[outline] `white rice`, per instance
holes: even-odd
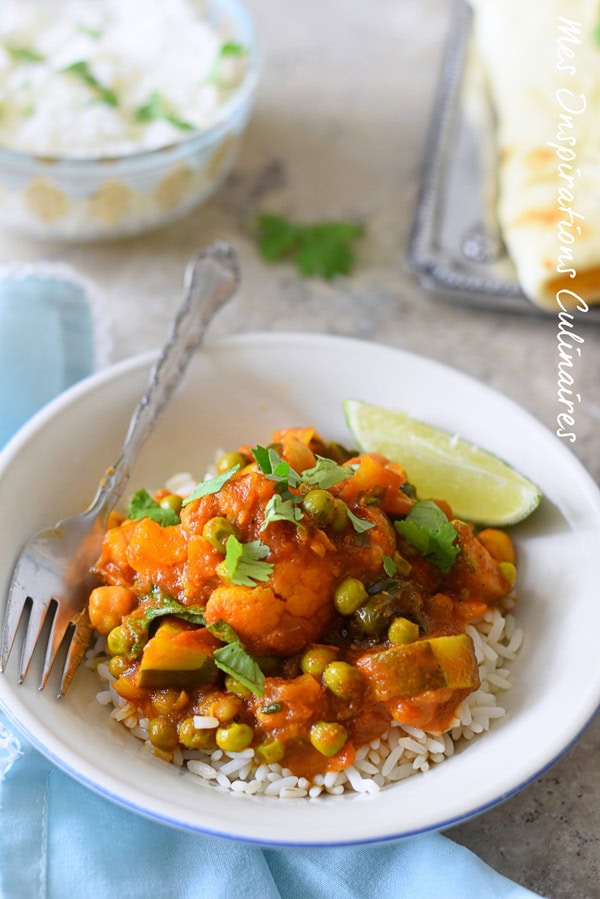
[[[453,755],[456,745],[485,733],[496,720],[506,715],[497,695],[510,688],[510,672],[505,663],[514,659],[523,642],[523,633],[508,610],[513,608],[514,600],[507,600],[503,613],[496,608],[488,610],[480,621],[466,628],[473,640],[480,673],[480,687],[463,701],[449,730],[441,735],[393,722],[387,732],[357,751],[353,764],[343,771],[317,775],[312,782],[293,774],[281,764],[262,764],[251,748],[240,752],[189,750],[175,749],[171,762],[184,770],[186,777],[238,793],[291,799],[314,798],[324,795],[340,795],[346,792],[375,793],[384,787],[419,773],[424,773]],[[104,643],[97,642],[88,652],[87,662],[110,687],[98,693],[96,698],[102,706],[114,705],[110,717],[125,724],[133,735],[143,741],[145,749],[165,760],[168,755],[155,749],[148,738],[148,718],[138,718],[136,706],[124,700],[115,692],[105,659],[101,654]],[[216,727],[219,721],[211,716],[195,716],[195,725],[201,727]]]

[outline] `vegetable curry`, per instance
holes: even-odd
[[[276,431],[269,446],[243,447],[220,458],[215,477],[204,480],[185,499],[163,489],[152,496],[142,489],[133,496],[127,518],[112,514],[95,570],[103,583],[89,597],[91,624],[106,637],[115,691],[149,720],[149,738],[156,753],[170,761],[175,748],[237,751],[253,746],[257,758],[266,763],[278,762],[305,778],[351,765],[356,750],[385,732],[393,720],[438,734],[451,727],[462,700],[479,686],[478,666],[467,626],[510,592],[515,578],[514,551],[508,535],[493,529],[477,532],[468,522],[455,520],[444,499],[418,499],[401,466],[375,453],[358,454],[323,439],[311,428]]]

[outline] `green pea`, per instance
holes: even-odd
[[[127,659],[120,655],[114,655],[110,660],[108,664],[108,669],[112,677],[117,678],[121,677],[129,667],[130,663]]]
[[[173,723],[164,717],[157,717],[150,720],[148,727],[148,732],[150,741],[156,748],[164,750],[172,750],[178,745],[178,734],[177,729]]]
[[[324,527],[330,523],[335,515],[336,507],[336,500],[326,489],[311,489],[303,498],[302,505],[305,512],[318,527]]]
[[[233,525],[226,517],[216,516],[207,521],[203,529],[203,535],[216,550],[220,552],[224,552],[226,542],[229,536],[235,535],[235,530]]]
[[[339,723],[319,721],[312,726],[310,732],[310,741],[313,747],[319,752],[327,757],[333,756],[342,749],[346,742],[348,735],[345,727]]]
[[[282,760],[285,753],[285,748],[281,741],[275,739],[261,744],[256,748],[255,752],[263,763],[268,764],[273,764]]]
[[[336,657],[337,653],[333,648],[320,646],[314,647],[306,651],[303,655],[300,662],[303,673],[319,676],[323,673],[325,669]]]
[[[251,744],[254,737],[253,729],[248,724],[234,722],[227,725],[218,727],[215,736],[218,747],[223,750],[233,752],[241,751],[246,748]]]
[[[247,464],[247,460],[244,455],[238,452],[228,452],[219,458],[216,465],[217,473],[221,475],[236,465],[243,467]]]
[[[125,656],[130,652],[134,641],[133,636],[127,626],[123,625],[118,625],[109,632],[107,639],[107,648],[111,655],[116,656],[116,655]]]
[[[339,661],[334,661],[327,666],[323,673],[323,682],[328,689],[336,696],[343,699],[349,699],[356,695],[362,688],[363,684],[362,676],[359,670],[347,662]]]
[[[176,494],[170,494],[163,499],[160,503],[160,506],[164,509],[169,509],[174,511],[178,516],[181,510],[183,501],[182,497]]]
[[[388,629],[388,638],[392,644],[401,644],[413,642],[419,637],[419,628],[417,624],[403,617],[398,617],[393,620]]]
[[[338,612],[344,615],[351,615],[364,604],[368,597],[367,591],[362,581],[354,577],[350,577],[343,580],[336,588],[334,592],[334,604]]]
[[[208,729],[199,729],[195,727],[193,717],[188,717],[181,721],[178,728],[178,734],[179,742],[188,749],[197,749],[212,750],[216,747],[215,734],[214,730]]]
[[[335,507],[333,516],[331,522],[331,528],[336,533],[341,533],[348,527],[349,521],[346,504],[340,500],[335,500]]]

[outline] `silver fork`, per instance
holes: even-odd
[[[93,631],[87,611],[88,595],[97,582],[89,570],[98,557],[107,517],[123,494],[133,462],[181,380],[193,354],[203,339],[210,321],[235,291],[239,283],[237,256],[228,244],[217,242],[207,248],[190,261],[186,271],[184,296],[163,349],[150,374],[145,393],[132,415],[123,446],[117,459],[104,473],[93,501],[85,511],[33,536],[18,557],[11,581],[0,642],[0,673],[5,671],[25,607],[29,610],[19,669],[19,683],[25,679],[46,620],[51,618],[40,685],[43,690],[67,632],[71,632],[58,695],[64,696],[89,645]]]

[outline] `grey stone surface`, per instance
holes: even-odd
[[[212,202],[167,229],[114,244],[82,246],[39,243],[1,232],[0,261],[63,259],[94,279],[102,289],[114,344],[113,360],[159,345],[179,295],[185,262],[199,247],[217,238],[232,240],[239,252],[244,275],[241,294],[213,325],[213,336],[252,330],[306,330],[351,335],[407,349],[446,362],[508,395],[554,431],[559,407],[557,397],[557,321],[453,306],[426,293],[405,269],[404,257],[418,190],[424,142],[452,5],[438,0],[381,0],[376,4],[352,0],[309,0],[301,5],[285,0],[246,0],[256,18],[264,59],[258,103],[235,174]],[[534,783],[498,807],[447,832],[512,879],[551,899],[600,897],[598,878],[600,806],[598,756],[600,727],[597,721],[560,761]],[[355,217],[365,222],[368,231],[359,246],[356,274],[327,283],[302,279],[290,265],[267,265],[257,256],[252,222],[258,209],[290,214],[299,221]],[[576,441],[571,448],[596,478],[600,478],[599,428],[600,414],[600,329],[581,320],[576,323],[584,342],[575,372],[581,402],[577,410]]]

